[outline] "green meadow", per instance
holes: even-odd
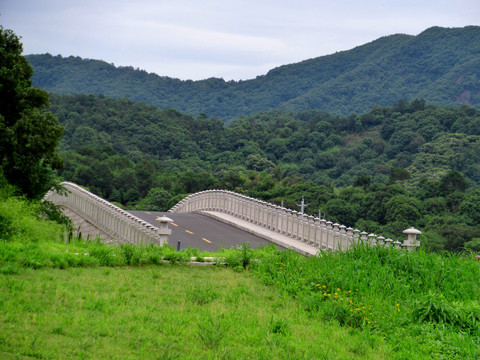
[[[48,359],[287,359],[323,359],[348,358],[382,359],[390,352],[381,337],[367,332],[340,327],[333,321],[324,321],[318,316],[310,314],[294,299],[254,279],[247,272],[237,273],[227,268],[178,266],[168,265],[157,266],[104,268],[106,267],[27,270],[18,275],[2,275],[0,284],[1,302],[0,358],[5,359],[31,358]]]
[[[0,358],[7,359],[346,359],[480,359],[480,288],[480,264],[470,252],[442,255],[419,250],[415,252],[360,245],[345,253],[327,253],[307,258],[290,251],[280,251],[273,247],[254,250],[247,245],[213,254],[200,253],[194,248],[178,252],[168,247],[108,246],[97,241],[65,240],[64,228],[39,216],[38,205],[10,196],[0,203]],[[187,261],[194,256],[201,262],[208,255],[220,259],[210,266],[190,266]]]

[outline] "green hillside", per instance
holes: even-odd
[[[134,101],[142,101],[161,108],[171,107],[195,116],[201,113],[227,121],[237,117],[271,109],[282,109],[296,111],[311,109],[323,110],[335,115],[366,112],[376,105],[390,105],[401,99],[408,101],[420,98],[437,105],[447,106],[466,104],[479,108],[480,104],[480,27],[471,26],[463,28],[447,28],[433,27],[416,36],[398,34],[384,37],[353,49],[276,68],[264,75],[251,80],[237,82],[214,78],[198,81],[185,81],[164,77],[131,67],[116,67],[103,61],[71,57],[53,56],[49,54],[26,56],[34,70],[33,85],[58,94],[98,94],[118,98],[125,97]]]
[[[53,95],[51,109],[65,128],[60,150],[66,166],[59,174],[65,179],[90,188],[94,193],[128,207],[143,210],[167,210],[189,193],[216,188],[227,189],[296,209],[303,196],[309,205],[307,212],[316,216],[319,211],[329,219],[370,232],[397,237],[408,227],[415,226],[430,233],[431,248],[459,251],[467,243],[476,248],[480,243],[470,243],[480,236],[478,225],[480,218],[480,148],[480,111],[468,106],[450,108],[426,105],[424,101],[398,102],[389,107],[376,107],[363,115],[335,116],[316,110],[297,112],[274,110],[255,114],[236,119],[227,127],[218,119],[201,116],[196,118],[173,109],[162,110],[150,105],[92,95]]]

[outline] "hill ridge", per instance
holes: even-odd
[[[318,109],[337,115],[345,115],[367,111],[375,105],[389,106],[400,99],[411,101],[417,98],[424,98],[427,102],[443,106],[466,104],[480,108],[480,69],[478,65],[480,50],[480,26],[469,26],[462,28],[443,28],[438,26],[429,28],[417,35],[398,34],[388,35],[348,50],[277,67],[254,79],[235,81],[226,81],[220,78],[211,78],[197,81],[177,79],[159,75],[130,67],[116,67],[103,61],[47,54],[26,56],[34,69],[33,84],[54,93],[63,94],[89,93],[117,98],[126,97],[134,101],[141,101],[162,108],[172,107],[195,116],[202,113],[228,121],[241,116],[273,109],[297,111],[309,109]]]

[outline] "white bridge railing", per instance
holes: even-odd
[[[413,228],[403,231],[408,235],[408,239],[403,242],[397,241],[354,229],[329,221],[304,214],[273,204],[225,190],[207,190],[190,195],[174,206],[169,212],[180,213],[209,211],[226,213],[272,231],[309,244],[323,250],[346,250],[352,244],[361,241],[373,245],[393,246],[397,248],[406,247],[411,250],[420,245],[415,236],[421,232]]]
[[[162,228],[157,228],[101,198],[95,195],[73,183],[68,182],[64,182],[60,184],[67,190],[61,193],[51,190],[45,195],[44,199],[62,207],[66,207],[83,218],[112,238],[117,244],[122,243],[128,243],[136,245],[141,244],[155,244],[161,246],[166,242],[166,236],[172,231],[169,229]]]

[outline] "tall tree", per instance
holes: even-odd
[[[39,198],[54,184],[52,169],[61,166],[61,161],[56,151],[63,130],[58,121],[46,108],[49,104],[49,96],[46,91],[33,87],[31,79],[33,71],[26,59],[22,54],[23,47],[18,36],[11,30],[5,29],[0,25],[0,164],[6,178],[10,183],[16,186],[30,198]]]

